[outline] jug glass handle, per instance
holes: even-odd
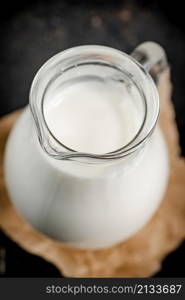
[[[158,81],[159,77],[164,70],[168,67],[168,64],[166,54],[163,48],[158,44],[154,42],[145,42],[143,43],[137,47],[135,49],[132,53],[131,56],[136,60],[143,66],[145,70],[149,71],[153,78],[156,83],[158,83]]]

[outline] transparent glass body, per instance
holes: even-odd
[[[154,82],[146,69],[153,67],[165,67],[166,62],[164,54],[158,45],[151,43],[135,49],[132,57],[112,48],[100,46],[83,46],[70,49],[60,53],[52,58],[39,70],[33,82],[30,93],[30,105],[25,109],[11,132],[6,148],[5,165],[6,181],[10,197],[17,209],[24,218],[41,232],[70,246],[82,248],[100,248],[109,246],[127,239],[147,223],[158,207],[164,194],[168,178],[168,155],[163,135],[157,123],[159,112],[159,98]],[[78,82],[84,83],[88,81],[98,82],[103,80],[106,84],[125,85],[125,92],[136,106],[140,121],[135,133],[128,142],[110,152],[98,154],[78,151],[57,138],[48,125],[45,115],[45,107],[53,98],[56,92],[62,93],[64,88]],[[143,67],[137,60],[143,61]],[[105,139],[110,137],[108,133]]]

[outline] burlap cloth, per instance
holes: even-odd
[[[70,277],[142,277],[151,276],[160,269],[161,263],[163,259],[169,252],[178,247],[185,237],[185,163],[183,158],[180,158],[180,151],[178,141],[178,136],[173,107],[171,101],[171,86],[169,78],[169,71],[165,71],[160,80],[159,89],[161,104],[160,124],[164,132],[168,146],[170,155],[170,163],[171,173],[168,187],[163,201],[158,210],[150,222],[141,230],[130,239],[116,246],[102,250],[78,250],[69,248],[62,244],[51,240],[35,230],[25,221],[19,216],[9,200],[5,186],[3,175],[3,154],[7,137],[12,126],[20,112],[15,112],[5,117],[0,120],[0,225],[5,233],[27,251],[33,254],[38,255],[55,265],[61,271],[63,275]]]

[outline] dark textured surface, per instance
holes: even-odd
[[[175,9],[169,4],[167,8],[158,1],[69,1],[55,0],[51,1],[23,1],[24,5],[19,2],[7,8],[1,19],[0,79],[1,104],[0,115],[3,115],[27,104],[30,85],[35,73],[46,60],[58,52],[70,47],[83,44],[101,44],[113,47],[129,53],[139,44],[144,41],[152,40],[161,44],[166,50],[172,70],[172,78],[174,87],[173,100],[176,112],[182,150],[182,154],[185,155],[185,141],[184,137],[185,127],[185,78],[184,74],[185,64],[185,40],[183,23],[180,12],[180,8]],[[3,276],[59,276],[59,272],[55,268],[38,257],[30,255],[17,246],[2,233],[0,233],[0,244],[3,249],[0,253],[0,271],[5,269]],[[182,247],[170,255],[164,262],[162,271],[156,276],[167,277],[180,277],[185,276],[184,250],[185,246]],[[6,259],[6,266],[1,268],[1,263]],[[177,14],[180,20],[176,19]]]

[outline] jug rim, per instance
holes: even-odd
[[[153,80],[151,76],[145,68],[136,60],[131,56],[119,50],[110,47],[98,45],[83,45],[70,48],[58,53],[45,62],[36,74],[31,86],[30,93],[30,107],[35,123],[40,143],[45,152],[56,159],[65,160],[73,160],[83,162],[101,162],[120,159],[138,150],[148,139],[151,135],[157,123],[159,112],[159,98],[157,90]],[[114,151],[102,154],[96,154],[77,151],[67,146],[57,139],[51,131],[46,122],[43,109],[44,99],[48,86],[57,76],[61,76],[67,69],[67,68],[79,66],[79,60],[87,62],[104,61],[117,67],[123,70],[125,64],[129,70],[125,69],[131,77],[133,81],[142,94],[145,112],[142,122],[138,131],[129,143]]]

